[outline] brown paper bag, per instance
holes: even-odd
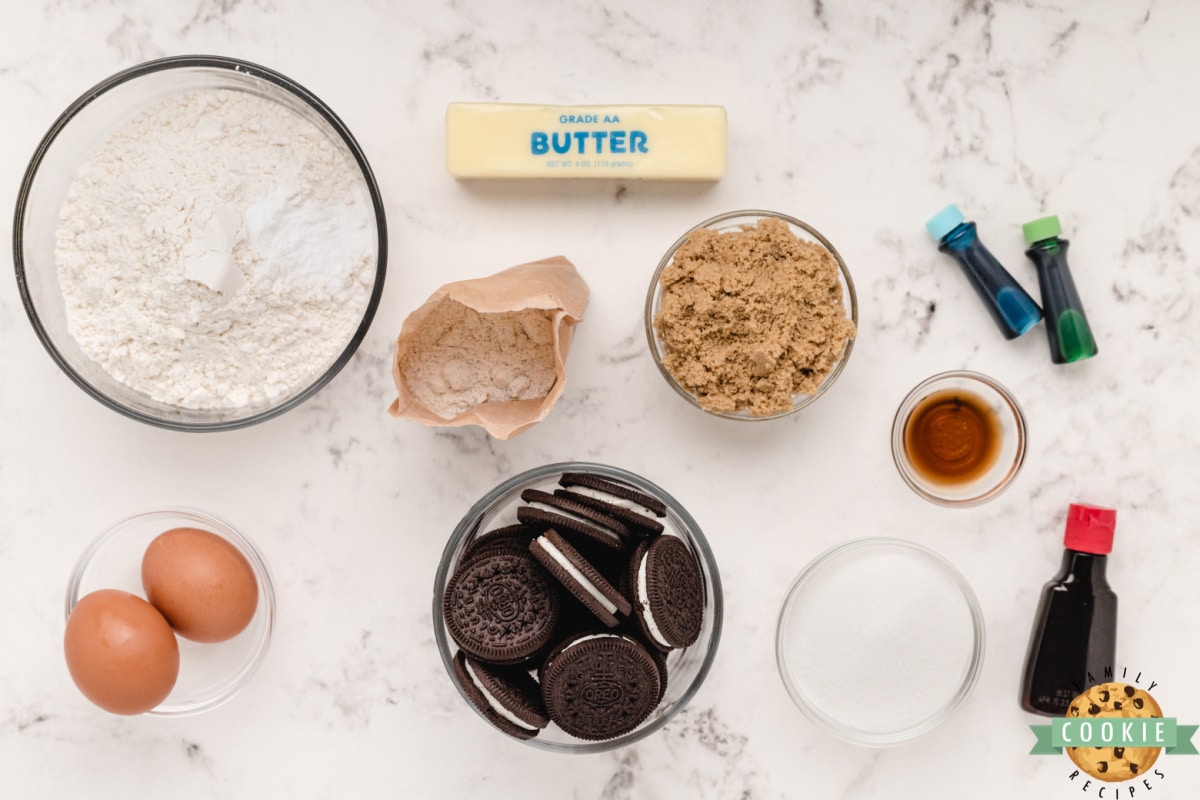
[[[506,440],[539,422],[549,413],[565,388],[565,364],[574,328],[581,319],[589,298],[589,288],[570,261],[560,256],[513,267],[488,277],[451,283],[440,288],[405,320],[396,342],[393,363],[393,375],[399,395],[389,408],[389,414],[434,426],[479,425],[495,438]],[[456,301],[484,315],[533,309],[551,309],[556,378],[548,394],[544,398],[484,403],[470,408],[452,419],[445,419],[423,405],[413,396],[400,366],[427,317],[445,297]]]

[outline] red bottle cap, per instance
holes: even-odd
[[[1098,555],[1106,555],[1111,553],[1117,512],[1113,509],[1079,504],[1071,504],[1067,513],[1064,546],[1070,550]]]

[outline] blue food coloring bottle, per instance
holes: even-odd
[[[926,223],[926,229],[938,243],[939,250],[955,258],[1006,339],[1013,339],[1029,331],[1042,319],[1042,311],[1029,295],[1004,268],[978,238],[975,222],[967,222],[957,206],[950,204]]]

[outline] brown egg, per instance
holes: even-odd
[[[160,612],[144,600],[125,591],[106,589],[92,592],[78,601],[69,616],[64,637],[64,651],[69,672],[81,692],[94,704],[114,714],[139,714],[158,706],[170,693],[177,679],[180,665],[178,643],[170,626]]]
[[[249,562],[236,546],[218,534],[195,528],[175,528],[156,537],[147,548],[142,561],[142,580],[147,598],[162,614],[179,635],[197,642],[218,642],[231,638],[246,628],[254,617],[258,600],[257,580]]]

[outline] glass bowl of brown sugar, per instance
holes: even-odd
[[[846,365],[857,333],[858,309],[854,283],[844,260],[833,245],[811,225],[785,214],[760,210],[741,210],[718,215],[691,228],[668,249],[653,274],[645,303],[645,328],[650,350],[660,372],[675,391],[695,407],[721,418],[750,421],[775,419],[801,410],[829,390]]]

